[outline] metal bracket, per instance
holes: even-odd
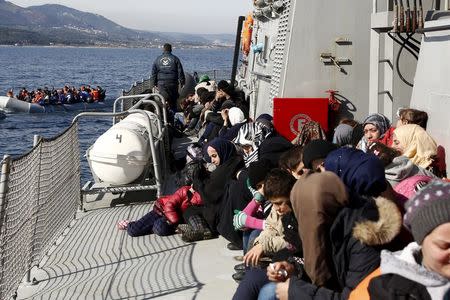
[[[337,58],[330,53],[321,53],[320,58],[321,62],[325,64],[326,65],[333,65],[339,69],[339,71],[345,74],[348,74],[342,66],[343,65],[351,65],[352,63],[350,59],[348,58]]]

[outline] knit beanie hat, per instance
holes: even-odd
[[[248,177],[250,184],[252,188],[256,189],[256,185],[261,182],[264,181],[266,176],[272,168],[270,161],[265,159],[264,159],[250,163],[249,167],[248,168]]]
[[[304,148],[303,153],[303,162],[306,168],[311,169],[312,167],[312,162],[317,159],[321,159],[321,158],[325,159],[329,153],[338,148],[338,146],[329,142],[325,140],[313,140],[307,144]]]
[[[430,183],[413,198],[407,202],[405,207],[407,212],[404,217],[404,223],[411,231],[416,242],[422,244],[424,238],[438,226],[445,223],[450,222],[450,183],[438,180]]]

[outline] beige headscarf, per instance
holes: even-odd
[[[293,187],[290,197],[294,213],[298,221],[298,230],[302,241],[306,272],[314,284],[318,286],[324,286],[328,280],[332,277],[333,271],[332,259],[329,256],[331,242],[329,236],[330,229],[337,215],[342,208],[346,206],[349,202],[345,186],[336,174],[330,172],[325,172],[321,173],[316,173],[300,178]]]
[[[437,144],[429,134],[421,127],[417,125],[413,124],[407,124],[399,127],[394,130],[394,134],[404,148],[402,155],[407,157],[415,164],[420,167],[425,168],[429,167],[433,161],[433,157],[437,155]]]

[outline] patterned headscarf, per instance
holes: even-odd
[[[421,127],[417,125],[413,124],[407,124],[399,127],[394,130],[394,134],[404,148],[402,155],[407,157],[414,163],[422,168],[426,168],[430,166],[433,161],[433,157],[437,155],[437,144],[429,134]]]
[[[236,137],[233,141],[235,144],[243,146],[250,145],[254,148],[252,152],[244,155],[244,159],[246,167],[248,167],[250,163],[259,159],[259,148],[262,142],[267,138],[273,133],[273,127],[261,122],[257,121],[251,123],[247,123],[242,126],[239,131]]]
[[[236,154],[236,149],[233,143],[227,140],[219,138],[214,138],[211,142],[207,144],[206,148],[207,150],[207,147],[211,147],[215,149],[220,159],[220,165],[224,164],[227,161]]]
[[[380,135],[379,139],[383,138],[385,132],[389,129],[391,125],[390,121],[387,117],[382,114],[378,113],[375,113],[370,115],[364,120],[363,125],[363,129],[367,124],[371,124],[373,125],[380,131]],[[364,135],[360,142],[359,147],[362,151],[367,152],[368,146],[368,142],[365,136]]]
[[[351,148],[340,148],[328,154],[324,166],[327,171],[331,171],[339,176],[347,187],[350,193],[367,196],[379,196],[387,187],[387,183],[385,177],[385,172],[384,167],[380,159],[376,156],[372,154],[367,154],[360,150]]]
[[[312,121],[308,121],[302,126],[300,131],[297,136],[292,142],[292,144],[297,145],[305,146],[306,145],[310,142],[314,140],[326,140],[326,136],[321,126],[318,122]]]

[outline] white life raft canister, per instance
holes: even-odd
[[[144,115],[135,113],[128,116],[118,123],[113,126],[100,136],[93,145],[87,151],[87,157],[90,163],[92,173],[96,176],[103,182],[117,185],[121,185],[130,183],[137,179],[143,172],[151,157],[149,137],[146,127],[148,120]],[[152,129],[153,136],[157,136],[158,132],[157,125],[157,116],[150,112],[145,111],[151,119],[150,125]]]

